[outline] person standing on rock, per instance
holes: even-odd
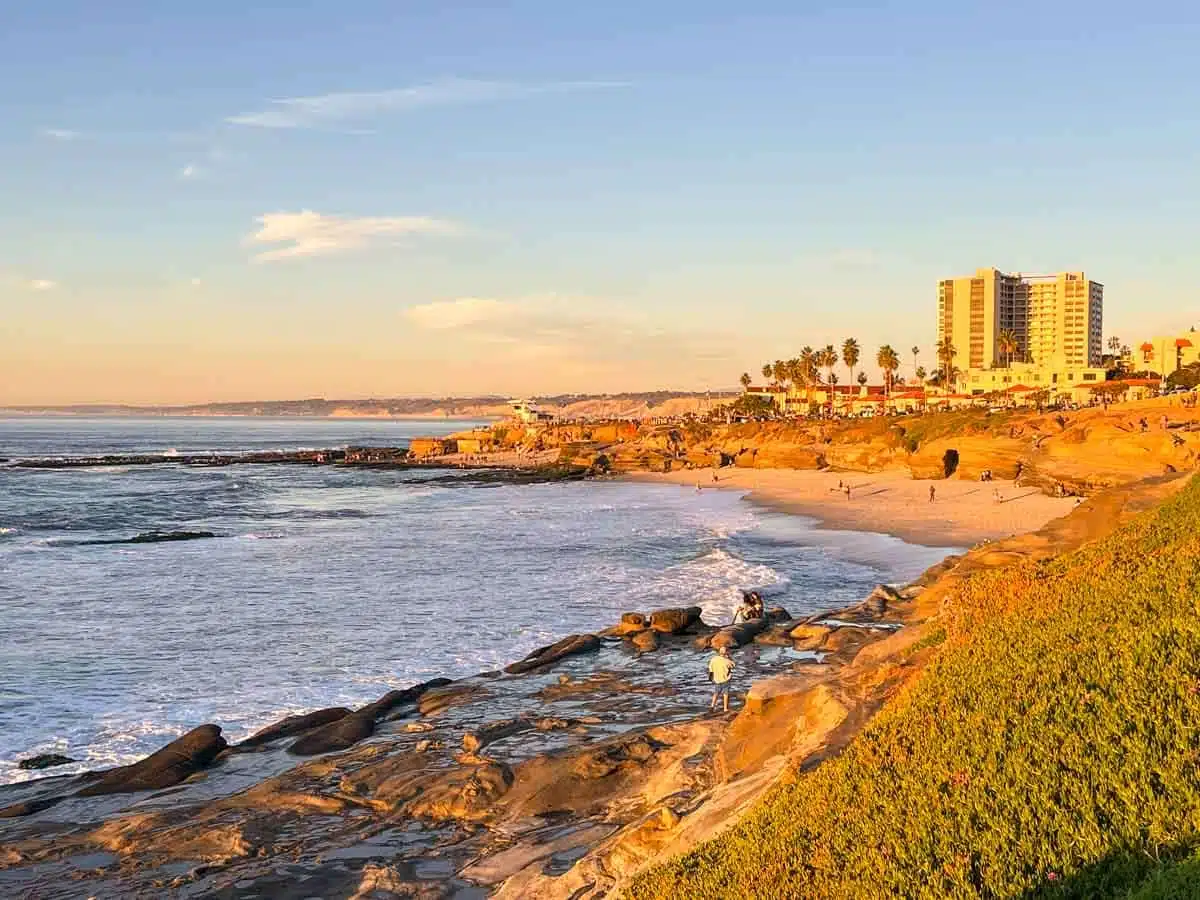
[[[729,684],[735,664],[731,657],[727,647],[722,645],[710,660],[708,667],[709,680],[714,684],[714,691],[710,707],[714,711],[717,707],[718,699],[723,697],[723,708],[726,713],[729,709]]]

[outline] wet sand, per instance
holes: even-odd
[[[1077,506],[1076,498],[1054,498],[1010,481],[913,480],[904,472],[854,473],[783,469],[722,468],[718,470],[704,469],[630,475],[638,481],[677,484],[688,489],[733,489],[747,492],[747,499],[776,510],[817,518],[825,527],[891,534],[906,541],[929,546],[967,546],[1037,530],[1050,521],[1068,513]],[[929,491],[931,484],[936,494],[931,503]],[[843,488],[850,485],[849,499]]]

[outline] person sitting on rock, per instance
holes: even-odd
[[[743,601],[741,605],[735,612],[732,624],[736,625],[763,618],[761,596],[755,591],[743,593]]]
[[[708,667],[709,679],[715,686],[710,708],[716,710],[718,699],[723,697],[724,711],[729,712],[729,683],[735,664],[731,658],[728,647],[722,646],[710,660]]]

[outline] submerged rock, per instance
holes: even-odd
[[[61,754],[52,754],[41,754],[22,760],[18,764],[18,768],[22,770],[39,770],[69,764],[77,761]]]
[[[504,671],[509,674],[519,674],[549,665],[566,657],[599,649],[601,642],[597,636],[592,634],[571,635],[553,644],[539,648],[523,659],[505,667]]]
[[[23,817],[53,807],[62,801],[66,797],[58,796],[52,797],[26,800],[4,807],[0,809],[0,819]]]
[[[78,796],[93,796],[113,793],[160,789],[176,785],[209,764],[228,745],[216,724],[206,724],[196,728],[137,763],[109,770],[101,774],[97,781],[79,791]]]
[[[630,642],[635,648],[641,652],[650,652],[659,649],[659,641],[658,634],[652,630],[647,630],[636,633],[632,638]]]

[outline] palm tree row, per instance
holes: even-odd
[[[849,369],[849,383],[855,383],[855,369],[861,358],[860,346],[855,338],[847,338],[842,345],[840,354],[833,344],[817,349],[805,345],[799,356],[788,360],[778,359],[763,365],[761,372],[763,377],[777,384],[803,388],[838,384],[838,379],[834,369],[840,361]],[[896,374],[900,367],[900,355],[889,345],[884,344],[876,354],[876,363],[883,372],[886,391],[890,393],[897,381]],[[914,369],[918,379],[924,380],[925,371],[916,364],[920,349],[913,346]],[[753,380],[749,373],[743,373],[740,380],[743,387],[748,388]],[[865,372],[860,371],[857,378],[858,385],[865,385],[868,379]]]

